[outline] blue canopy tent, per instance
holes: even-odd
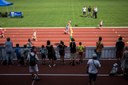
[[[13,5],[13,3],[5,1],[6,0],[0,0],[0,6],[8,6]]]
[[[7,8],[8,6],[13,5],[13,3],[9,2],[8,2],[5,0],[0,0],[0,6],[2,7],[6,6]],[[10,12],[9,15],[11,17],[19,17],[23,18],[22,13],[23,12]],[[5,13],[8,13],[8,7],[7,9],[7,12]],[[6,15],[8,16],[8,14]]]
[[[8,13],[8,8],[7,6],[13,5],[13,3],[9,2],[8,2],[5,0],[0,0],[0,7],[6,7],[7,7],[7,11]]]

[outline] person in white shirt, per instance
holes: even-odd
[[[32,51],[28,54],[27,59],[27,60],[29,64],[29,71],[32,75],[32,79],[39,80],[38,73],[39,71],[38,66],[37,62],[38,64],[39,59],[36,53],[34,52],[35,48],[34,47],[30,50]],[[35,74],[36,72],[36,76]],[[33,61],[33,59],[34,59],[34,60]],[[34,75],[35,75],[35,76],[34,77]]]
[[[96,20],[97,16],[98,8],[96,7],[94,7],[93,12],[93,16]]]
[[[93,58],[88,60],[87,65],[87,71],[89,75],[89,85],[94,85],[94,83],[95,83],[98,71],[98,68],[102,67],[101,66],[100,62],[97,60],[97,55],[95,54],[91,55],[93,56]]]
[[[86,16],[86,8],[85,5],[82,9],[83,15]]]

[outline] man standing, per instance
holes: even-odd
[[[88,60],[87,65],[87,71],[89,75],[89,84],[87,85],[94,85],[97,77],[98,69],[99,67],[100,69],[101,65],[99,61],[97,59],[97,55],[95,54],[91,55],[93,56],[93,58]]]
[[[82,9],[83,15],[84,16],[86,16],[86,9],[85,5]]]
[[[91,17],[91,12],[92,10],[90,5],[88,8],[88,17]]]
[[[93,16],[96,20],[97,18],[97,14],[98,10],[97,7],[94,7],[93,12]]]

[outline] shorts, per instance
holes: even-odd
[[[46,57],[46,55],[42,53],[41,56],[42,59],[45,59]]]
[[[77,57],[76,54],[77,53],[71,53],[70,56],[71,59],[75,59]]]
[[[89,80],[97,81],[96,80],[97,74],[95,74],[89,73]]]
[[[38,72],[39,71],[37,63],[35,66],[29,66],[29,72],[32,72],[30,73],[34,72]]]
[[[82,56],[83,56],[83,52],[79,52],[79,55]]]

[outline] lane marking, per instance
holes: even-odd
[[[64,28],[66,27],[4,27],[2,28],[13,29],[20,29],[18,28],[23,29],[30,29],[37,28],[41,28],[45,29],[46,28],[46,29],[51,28],[49,29],[56,28]],[[106,28],[106,29],[109,28],[128,28],[128,26],[121,26],[123,27],[119,26],[117,27],[102,27],[103,29]],[[77,29],[82,28],[98,28],[96,27],[72,27],[75,28],[79,28]]]
[[[74,76],[78,77],[82,76],[86,76],[85,77],[89,75],[87,74],[37,74],[40,76],[72,76],[70,77]],[[30,76],[32,74],[0,74],[0,76]],[[108,74],[98,74],[98,76],[103,77],[108,77],[110,75]],[[124,76],[122,75],[116,75],[119,76]]]

